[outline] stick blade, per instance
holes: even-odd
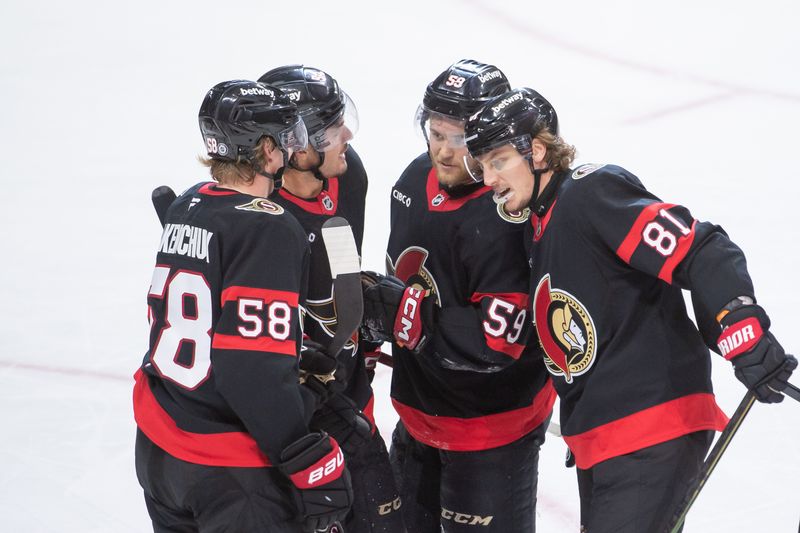
[[[166,214],[169,207],[177,197],[174,191],[169,186],[163,185],[153,189],[151,196],[152,203],[162,226],[165,224]]]
[[[360,325],[363,313],[363,302],[360,271],[360,261],[351,228],[347,220],[341,217],[332,217],[322,225],[322,235],[328,257],[333,283],[337,322],[336,332],[328,348],[329,353],[336,355],[351,337]]]

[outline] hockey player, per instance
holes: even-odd
[[[219,83],[208,92],[199,111],[199,123],[208,154],[207,165],[215,182],[198,183],[180,196],[168,209],[149,294],[150,347],[136,376],[133,408],[137,425],[136,470],[155,531],[208,532],[239,531],[302,532],[324,529],[347,514],[352,500],[350,480],[338,443],[324,432],[310,432],[307,423],[316,398],[298,383],[297,357],[302,333],[299,314],[310,254],[305,234],[295,219],[267,198],[291,154],[307,146],[307,133],[294,103],[277,89],[257,82],[239,80]]]
[[[535,91],[523,89],[497,96],[466,123],[467,144],[485,184],[493,188],[496,201],[510,211],[529,207],[532,212],[525,239],[531,258],[531,306],[535,324],[561,403],[561,430],[577,464],[582,526],[591,533],[661,531],[686,492],[690,480],[698,473],[716,430],[721,430],[728,421],[715,402],[710,379],[710,359],[707,345],[732,362],[736,377],[763,402],[778,402],[797,360],[786,353],[769,331],[770,320],[756,301],[743,253],[719,226],[694,219],[687,208],[658,199],[630,172],[618,166],[589,164],[570,169],[576,150],[561,139],[554,108]],[[698,330],[688,316],[680,289],[691,290]]]
[[[498,210],[489,188],[472,181],[464,165],[464,121],[490,97],[508,90],[507,78],[497,67],[464,59],[447,68],[428,86],[416,117],[429,149],[409,165],[392,189],[391,228],[387,254],[389,277],[365,272],[365,308],[363,334],[371,339],[392,341],[394,365],[391,393],[400,421],[394,433],[390,455],[401,492],[403,516],[410,532],[421,533],[482,531],[509,533],[534,531],[538,454],[555,395],[535,342],[526,347],[530,325],[527,308],[527,260],[519,245],[527,212],[507,213]]]
[[[304,330],[311,340],[324,346],[329,344],[337,328],[337,318],[330,270],[325,249],[320,238],[322,223],[334,216],[344,217],[350,223],[360,254],[363,237],[367,176],[359,157],[349,143],[359,127],[356,107],[332,76],[321,70],[303,65],[288,65],[268,71],[259,80],[283,90],[297,104],[309,134],[309,147],[294,153],[284,174],[283,187],[270,198],[296,217],[308,236],[311,248],[311,259]],[[371,355],[378,347],[352,339],[339,354],[339,367],[335,373],[336,382],[328,387],[343,387],[343,391],[332,395],[311,419],[311,426],[328,432],[337,439],[344,451],[354,490],[354,505],[343,526],[348,533],[404,532],[399,509],[400,502],[383,439],[374,424],[373,411],[374,398],[370,382],[374,371],[375,358]],[[320,372],[303,356],[300,365],[312,374]]]

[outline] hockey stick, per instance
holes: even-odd
[[[692,482],[686,494],[682,503],[671,518],[665,531],[669,533],[677,533],[681,528],[691,507],[724,453],[757,398],[754,393],[748,391],[742,400],[705,461],[698,475]]]
[[[336,311],[337,322],[336,331],[328,347],[328,353],[333,356],[338,354],[360,325],[363,313],[363,303],[359,257],[351,228],[347,220],[341,217],[332,217],[325,222],[322,227],[322,235],[328,257],[334,291],[334,304]]]
[[[799,402],[800,402],[800,389],[791,383],[787,383],[787,387],[782,391],[783,394]]]
[[[153,189],[151,196],[152,202],[160,222],[164,226],[167,211],[169,207],[176,198],[176,193],[168,186],[164,185]]]

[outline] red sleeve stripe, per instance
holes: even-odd
[[[528,295],[524,293],[484,293],[476,292],[470,297],[470,301],[477,304],[483,298],[487,297],[500,299],[511,303],[519,309],[525,309],[528,304]]]
[[[694,240],[695,234],[696,219],[692,224],[691,231],[688,235],[679,237],[677,246],[674,252],[664,263],[658,275],[658,277],[666,282],[671,284],[674,270],[686,256],[688,253]]]
[[[630,263],[631,258],[642,239],[643,230],[646,225],[657,217],[660,209],[669,209],[675,206],[675,204],[659,203],[655,203],[646,207],[640,214],[634,223],[631,229],[617,250],[617,254],[625,263]]]
[[[484,331],[484,335],[486,339],[487,346],[493,350],[507,355],[516,360],[519,359],[524,349],[523,345],[518,343],[510,344],[507,342],[505,337],[493,337],[489,335]]]
[[[263,302],[282,301],[286,302],[293,307],[298,307],[299,296],[296,292],[256,288],[241,286],[230,286],[223,290],[221,296],[221,306],[230,301],[235,301],[240,298],[257,299],[265,301]]]
[[[297,356],[297,345],[293,339],[281,340],[277,340],[269,337],[245,338],[235,335],[228,335],[216,333],[213,338],[212,343],[212,348],[219,349],[254,351],[282,354],[293,356]]]
[[[488,347],[493,350],[507,355],[516,360],[520,357],[524,349],[524,345],[516,343],[511,343],[507,342],[505,334],[499,337],[489,335],[484,329],[484,336]],[[470,299],[471,302],[478,303],[481,299],[486,298],[498,299],[512,304],[519,311],[527,308],[528,302],[528,295],[524,293],[473,293]],[[509,318],[513,320],[514,316]],[[509,329],[512,326],[508,324]]]

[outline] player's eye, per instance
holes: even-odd
[[[490,161],[490,164],[493,170],[498,172],[502,171],[506,164],[507,160],[507,158],[495,158]]]

